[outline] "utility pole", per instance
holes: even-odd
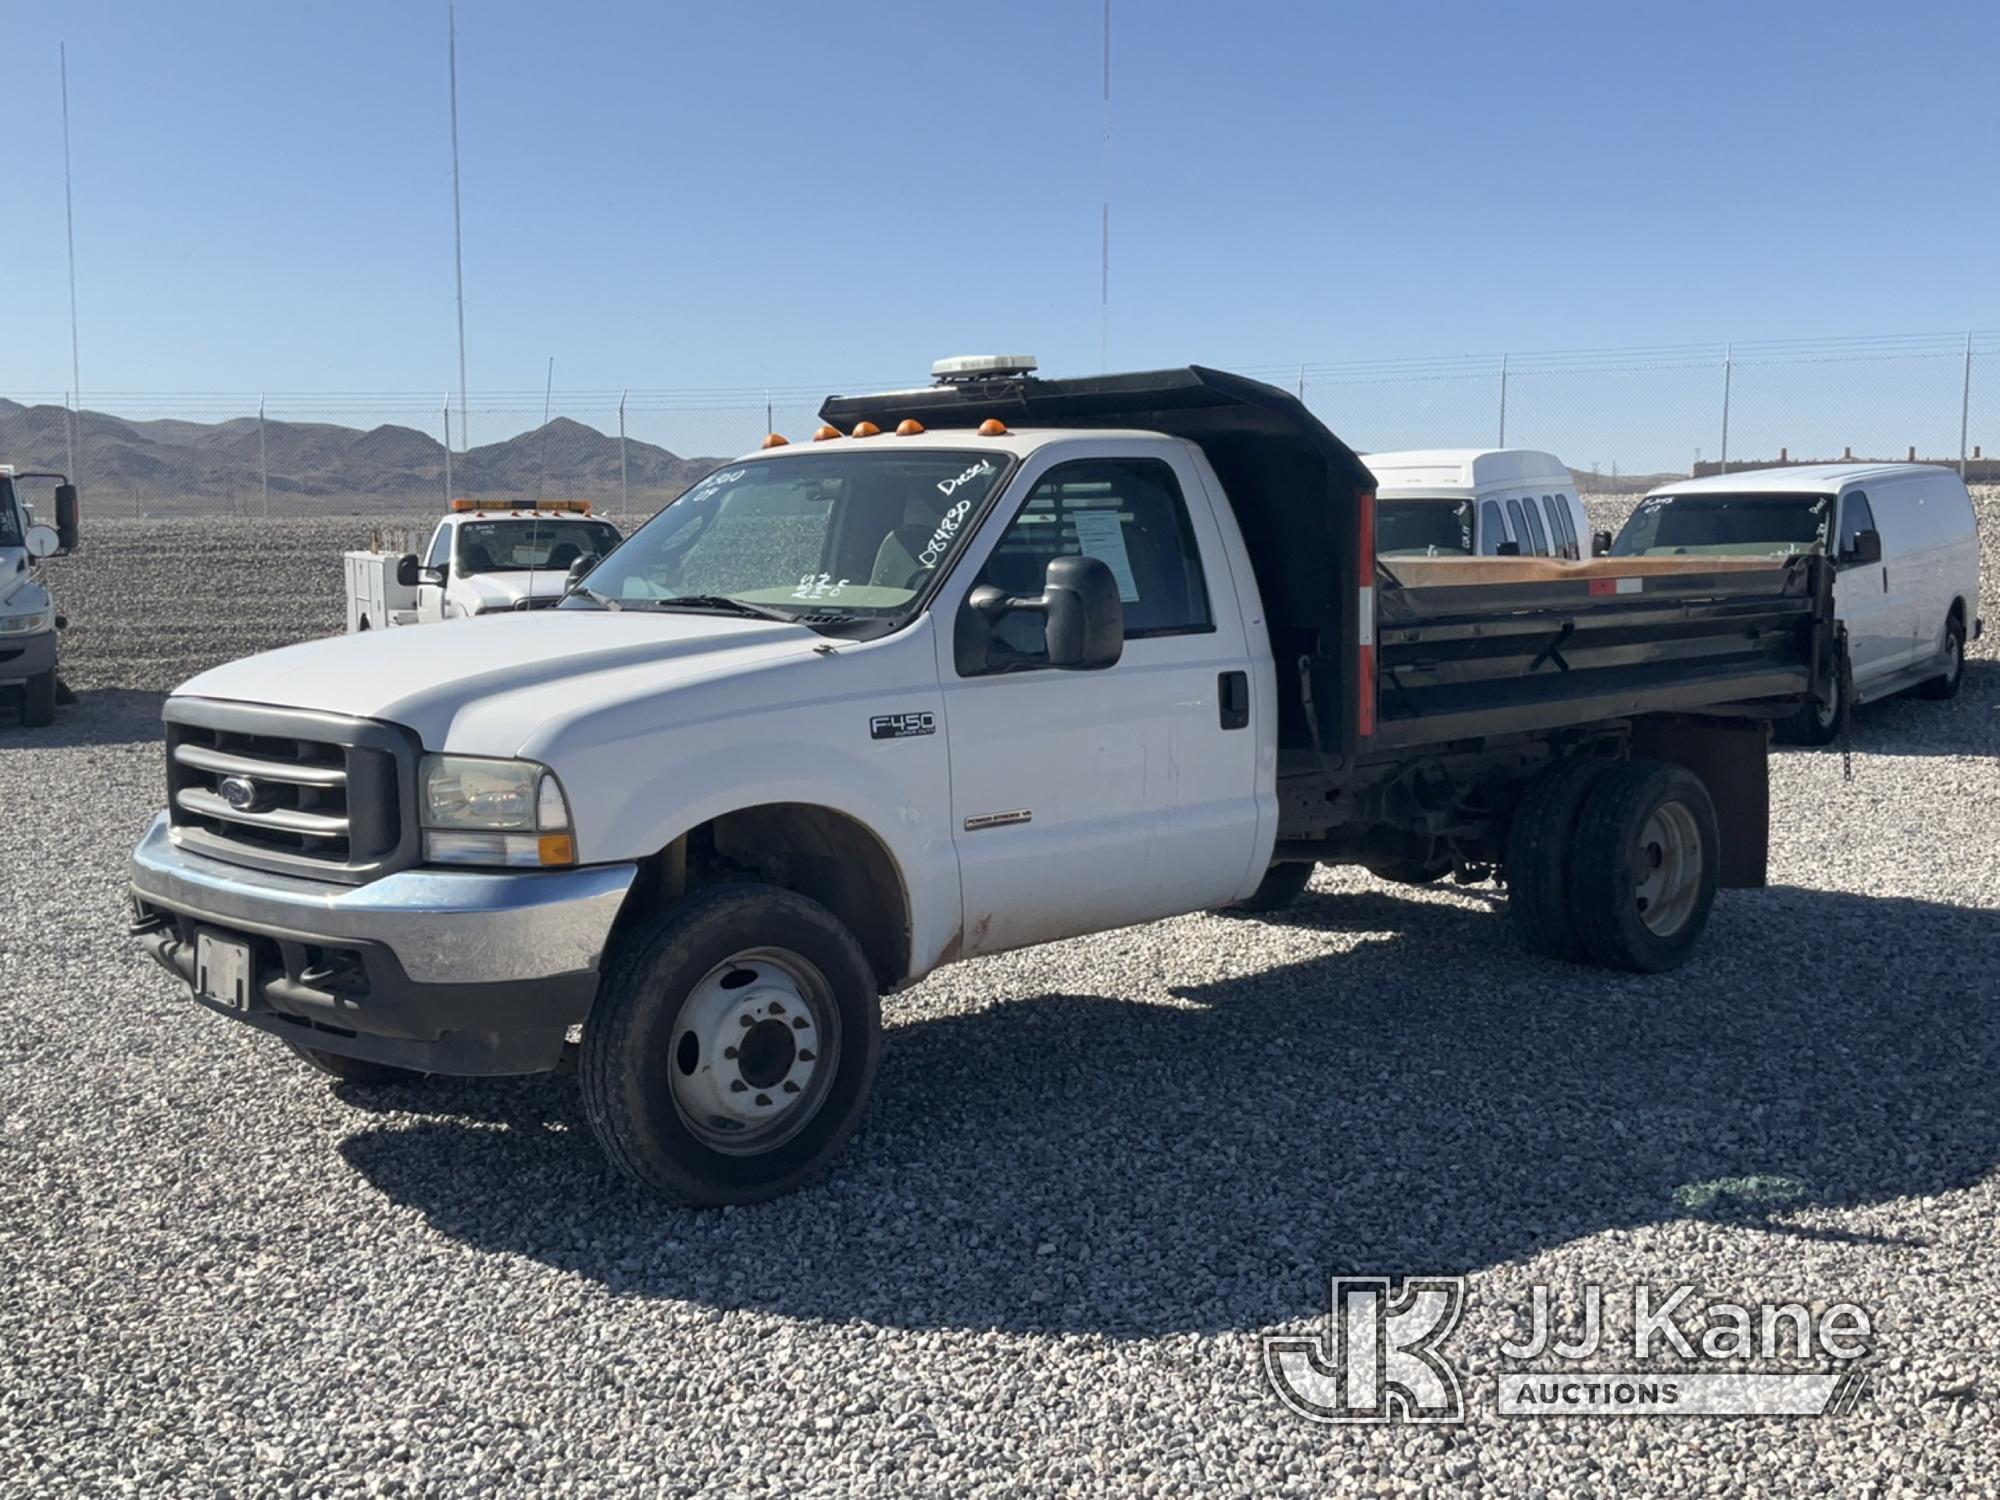
[[[1506,447],[1506,427],[1508,380],[1508,355],[1504,353],[1501,357],[1499,391],[1499,429],[1497,446],[1502,448]]]
[[[1966,343],[1962,392],[1959,472],[1962,483],[1967,474],[1967,447],[1969,432],[1969,408],[1973,353],[1973,334],[1968,332]]]
[[[545,387],[545,398],[544,421],[542,425],[540,447],[540,476],[538,480],[538,502],[545,497],[547,468],[547,448],[553,369],[553,354],[548,360],[547,381]]]
[[[268,522],[270,515],[268,480],[268,470],[266,457],[265,416],[266,399],[260,392],[258,423],[260,484],[262,518]]]
[[[460,441],[469,443],[469,428],[466,412],[467,391],[462,256],[462,231],[455,47],[455,3],[448,6],[448,52],[454,231],[454,263],[456,288],[458,349],[460,372]]]
[[[1732,368],[1733,360],[1733,342],[1726,344],[1723,367],[1724,379],[1721,436],[1718,473],[1727,475],[1729,422],[1730,416]]]
[[[621,487],[621,498],[620,515],[624,516],[629,514],[629,497],[626,436],[626,403],[630,390],[621,393],[618,410],[619,424],[619,444]]]
[[[79,484],[76,451],[84,422],[84,377],[81,360],[76,353],[76,205],[70,194],[70,43],[57,42],[56,59],[62,71],[62,220],[70,238],[70,387],[76,396],[76,407],[67,423],[70,430],[70,484]]]

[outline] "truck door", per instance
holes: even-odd
[[[965,955],[998,951],[1224,904],[1239,894],[1260,848],[1258,709],[1248,693],[1269,691],[1270,670],[1254,671],[1220,533],[1199,476],[1180,445],[1161,443],[1155,456],[1136,456],[1129,443],[1066,446],[1038,466],[1033,458],[1003,504],[1013,509],[982,530],[997,537],[980,568],[956,570],[939,634],[952,786],[952,824],[961,860]],[[985,665],[961,676],[951,641],[958,603],[973,586],[990,583],[1013,595],[1039,595],[1049,558],[1083,552],[1110,566],[1124,600],[1126,636],[1121,660],[1106,670],[1048,668],[1041,616],[1025,611],[1006,616]]]
[[[448,584],[454,528],[448,522],[440,524],[425,555],[417,593],[417,621],[422,624],[444,619],[444,603]]]
[[[1867,564],[1851,560],[1857,534],[1878,528],[1866,493],[1852,489],[1839,498],[1836,537],[1836,615],[1846,625],[1850,663],[1855,683],[1860,687],[1899,667],[1909,656],[1910,644],[1905,613],[1890,591],[1891,565],[1884,536],[1884,558]]]

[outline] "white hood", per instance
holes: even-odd
[[[458,581],[459,590],[468,591],[479,600],[482,609],[489,611],[506,611],[527,598],[560,598],[567,590],[566,570],[542,569],[530,571],[462,575]]]
[[[788,657],[809,658],[818,637],[806,627],[779,622],[680,612],[547,610],[333,637],[263,653],[204,672],[175,690],[181,695],[309,709],[406,725],[417,732],[427,749],[513,755],[530,736],[582,711]]]

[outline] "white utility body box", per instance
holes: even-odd
[[[414,623],[417,617],[417,587],[398,584],[396,573],[402,554],[376,550],[355,550],[344,553],[346,602],[346,629],[349,633]]]

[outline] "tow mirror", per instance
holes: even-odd
[[[587,554],[578,557],[570,563],[566,574],[565,585],[565,593],[574,593],[597,564],[599,560],[596,556]]]
[[[992,585],[977,586],[966,597],[955,638],[955,660],[961,675],[978,675],[990,670],[991,627],[1008,614],[1022,612],[1042,613],[1048,664],[1061,669],[1092,670],[1111,666],[1121,658],[1124,637],[1123,604],[1115,576],[1102,560],[1088,556],[1066,555],[1051,559],[1046,566],[1044,592],[1039,596],[1013,596]]]
[[[1851,547],[1844,560],[1855,565],[1879,563],[1882,557],[1882,546],[1879,531],[1872,529],[1864,529],[1855,533]]]
[[[406,554],[397,560],[395,579],[400,588],[415,588],[419,581],[420,566],[417,556],[413,554]]]
[[[1592,533],[1592,556],[1604,556],[1610,553],[1614,541],[1611,532],[1607,530],[1600,530]]]
[[[56,487],[54,494],[56,510],[56,529],[60,550],[67,552],[75,550],[79,543],[80,529],[80,505],[78,489],[74,484],[65,483]]]
[[[32,558],[41,559],[54,555],[61,547],[58,531],[45,525],[30,525],[24,535],[25,549]]]
[[[445,584],[449,570],[447,564],[434,567],[418,567],[415,581],[420,584],[441,586]]]

